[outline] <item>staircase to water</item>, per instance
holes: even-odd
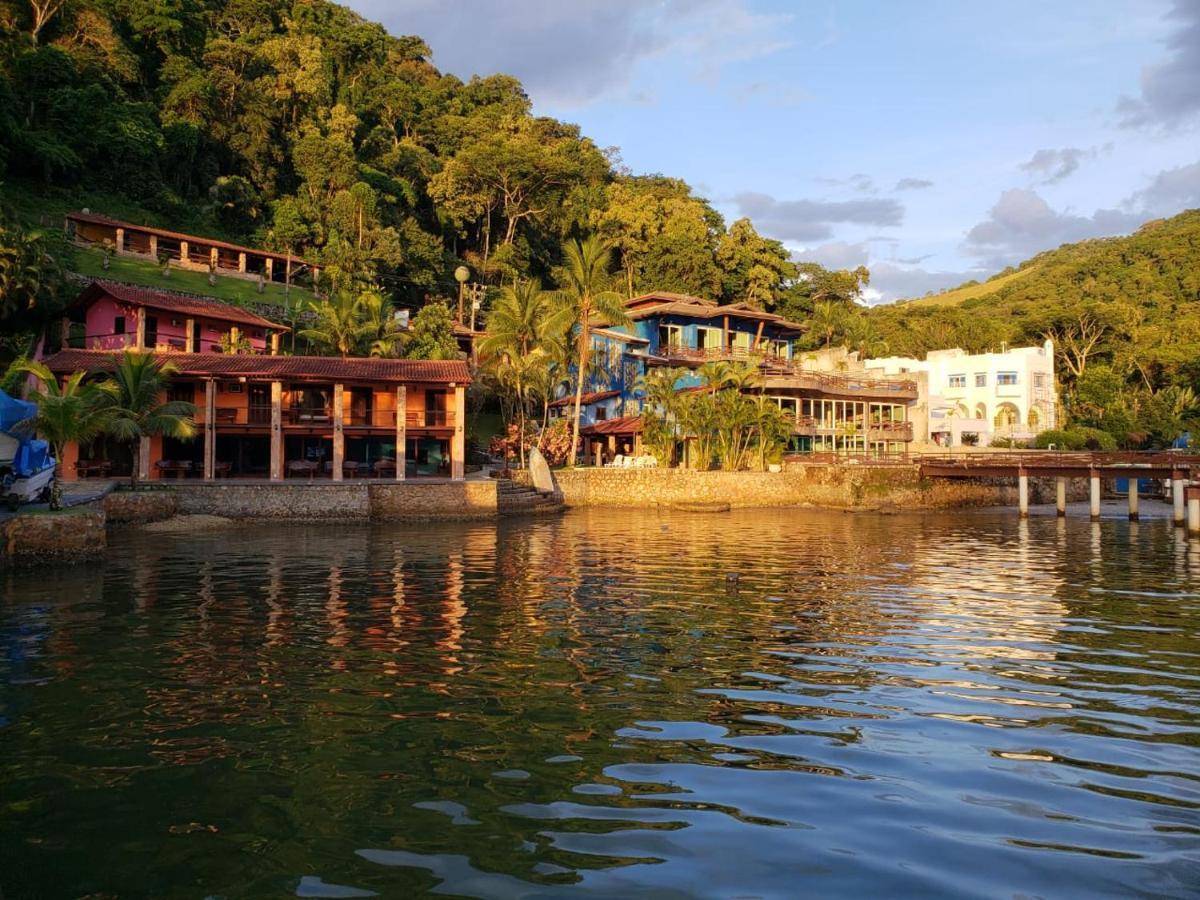
[[[560,511],[565,507],[560,495],[543,494],[531,487],[519,485],[506,478],[497,478],[497,503],[499,512],[504,515],[535,514],[555,513]]]

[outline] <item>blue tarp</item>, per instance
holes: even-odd
[[[13,472],[19,478],[29,478],[55,463],[51,457],[48,444],[45,440],[29,440],[21,443],[13,461]]]
[[[0,431],[11,433],[14,426],[21,421],[31,418],[36,414],[36,404],[26,401],[19,400],[11,397],[0,389]]]

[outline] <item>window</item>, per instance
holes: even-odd
[[[997,385],[1002,386],[1010,386],[1018,384],[1018,376],[1016,372],[999,372],[997,375]]]
[[[169,385],[167,392],[168,401],[193,403],[195,399],[194,390],[194,384],[190,383],[173,383]]]
[[[966,388],[966,374],[954,374],[949,376],[949,388]]]
[[[975,388],[982,388],[987,386],[987,373],[975,373]]]
[[[126,321],[125,316],[119,315],[114,318],[113,332],[117,335],[124,335],[126,332]]]
[[[607,409],[603,407],[598,407],[595,411],[594,417],[595,421],[603,421],[607,419]]]

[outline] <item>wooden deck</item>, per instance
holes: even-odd
[[[1031,451],[1027,452],[948,455],[922,455],[911,458],[920,465],[922,476],[938,478],[976,478],[980,477],[1013,478],[1024,475],[1029,477],[1106,478],[1183,478],[1200,477],[1200,454],[1176,451],[1116,452],[1073,452]]]

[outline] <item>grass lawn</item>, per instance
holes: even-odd
[[[246,307],[265,305],[283,307],[285,303],[285,292],[283,284],[264,283],[262,295],[258,293],[257,282],[217,275],[214,285],[209,285],[207,273],[195,272],[172,268],[169,277],[164,278],[158,265],[145,260],[112,256],[107,271],[103,267],[103,252],[88,248],[76,248],[71,269],[83,275],[132,283],[165,290],[187,292],[212,297]],[[290,304],[294,308],[297,302],[312,299],[311,291],[293,285],[290,294]]]

